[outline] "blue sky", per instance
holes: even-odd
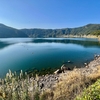
[[[20,29],[21,28],[53,28],[51,29],[59,28],[76,27],[82,26],[91,23],[95,23],[100,24],[100,0],[0,0],[0,23],[2,23],[9,26]]]

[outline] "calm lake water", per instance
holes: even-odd
[[[1,38],[0,41],[0,77],[4,76],[8,71],[10,69],[13,71],[17,71],[21,70],[21,69],[25,71],[33,68],[42,69],[40,68],[55,67],[59,67],[64,63],[65,63],[68,65],[66,66],[75,67],[73,66],[82,67],[85,61],[86,62],[87,62],[93,59],[95,53],[96,54],[100,54],[100,42],[96,39],[77,38],[41,38]],[[73,63],[68,63],[68,61],[70,61]]]

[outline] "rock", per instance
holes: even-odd
[[[62,70],[58,69],[53,73],[56,74],[62,73]]]
[[[72,69],[68,67],[67,70],[71,70]]]
[[[44,84],[42,83],[40,83],[40,88],[41,90],[44,86]]]
[[[97,59],[97,55],[94,55],[94,60],[96,60]]]
[[[97,60],[100,56],[100,55],[94,55],[94,59]]]
[[[55,79],[58,80],[57,76]]]
[[[83,64],[86,66],[89,64],[85,63]]]
[[[68,61],[68,63],[71,63],[71,61]]]
[[[65,70],[67,70],[67,68],[65,64],[64,63],[61,67],[61,71],[64,73]]]
[[[71,70],[71,68],[65,66],[67,65],[63,64],[61,67],[61,71],[64,73],[65,70]]]
[[[89,68],[88,64],[87,66],[84,67]]]

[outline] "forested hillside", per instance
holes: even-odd
[[[5,26],[7,25],[0,24],[0,38],[16,37],[37,37],[41,38],[46,37],[63,37],[65,35],[80,35],[78,36],[85,35],[100,35],[100,24],[90,24],[80,27],[74,28],[70,28],[56,29],[37,29],[39,28],[35,29],[37,28],[33,29],[35,28],[29,29],[16,29],[11,27]]]

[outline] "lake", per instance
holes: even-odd
[[[0,77],[4,76],[8,71],[10,69],[13,71],[18,71],[22,69],[23,71],[30,70],[35,68],[39,69],[51,67],[52,68],[57,67],[55,68],[59,68],[63,63],[66,63],[68,67],[75,67],[73,66],[82,67],[84,63],[84,62],[88,62],[94,58],[94,54],[100,54],[100,43],[97,39],[81,38],[0,38]],[[71,63],[68,63],[68,61],[71,61]]]

